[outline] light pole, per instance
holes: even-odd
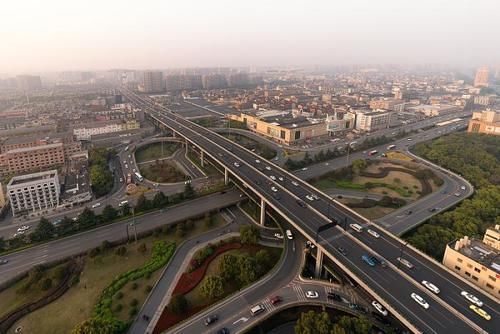
[[[349,155],[352,142],[351,142],[347,144],[347,157],[346,161],[348,167],[349,165]]]
[[[400,269],[400,265],[402,258],[404,250],[405,246],[406,248],[407,242],[403,243],[402,242],[400,249],[400,254],[398,263],[397,268]]]

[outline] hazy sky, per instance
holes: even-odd
[[[465,65],[500,64],[500,1],[496,0],[295,0],[108,0],[3,0],[0,5],[0,73],[81,69],[190,67],[194,66],[283,65],[300,65],[370,63],[433,63]]]

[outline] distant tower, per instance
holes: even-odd
[[[488,80],[489,72],[487,67],[482,67],[478,69],[475,76],[474,85],[476,87],[487,87],[488,85]]]

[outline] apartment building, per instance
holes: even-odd
[[[140,129],[140,123],[135,120],[128,120],[124,121],[108,121],[98,122],[77,126],[73,130],[74,134],[78,140],[90,140],[92,136],[123,131],[136,129]]]
[[[475,285],[496,298],[500,298],[500,251],[497,249],[485,243],[480,240],[472,239],[467,236],[451,242],[446,246],[443,262],[444,265]]]
[[[474,112],[468,126],[468,132],[473,133],[481,133],[495,135],[500,135],[500,111],[496,111],[488,109],[483,111],[478,112]]]
[[[361,131],[369,132],[376,131],[389,128],[391,116],[392,112],[383,112],[361,111],[356,111],[355,124],[355,128]]]
[[[146,93],[156,93],[165,91],[164,86],[163,73],[160,71],[145,71],[143,74],[142,87],[141,85],[140,90]]]
[[[60,188],[57,170],[16,176],[11,179],[7,186],[7,192],[11,205],[13,216],[21,215],[57,207],[59,203]]]
[[[474,86],[477,87],[488,87],[489,83],[489,71],[487,67],[480,67],[476,72],[474,82]]]
[[[371,100],[369,105],[372,110],[382,109],[387,110],[393,111],[400,112],[404,111],[405,105],[404,101],[398,99],[388,98],[385,98],[381,99],[375,99]]]

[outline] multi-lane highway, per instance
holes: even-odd
[[[21,251],[6,255],[0,257],[0,260],[7,260],[9,262],[0,266],[0,284],[31,269],[33,266],[54,261],[78,254],[100,245],[105,240],[116,241],[127,237],[127,226],[132,222],[132,218],[108,225],[50,242]],[[164,212],[158,211],[136,217],[135,221],[138,233],[171,223],[185,220],[195,216],[200,216],[208,212],[236,204],[241,200],[239,191],[230,190],[223,194],[218,193],[200,198],[171,207]]]
[[[482,329],[492,333],[499,328],[497,305],[495,301],[478,291],[473,292],[485,302],[485,308],[494,318],[489,322],[481,318],[468,309],[468,302],[459,296],[461,290],[474,291],[473,287],[425,256],[407,247],[405,249],[408,255],[416,264],[416,270],[406,271],[395,268],[395,258],[403,246],[403,242],[375,226],[370,228],[378,230],[381,237],[375,240],[367,239],[367,233],[352,233],[349,228],[345,231],[338,226],[319,235],[318,246],[330,258],[350,274],[365,288],[392,312],[397,314],[412,330],[433,333],[440,333],[452,330],[456,333],[465,333],[478,332]],[[207,129],[172,114],[166,109],[154,105],[147,99],[124,90],[124,94],[135,104],[145,109],[153,120],[173,130],[193,144],[202,148],[207,156],[223,165],[235,179],[251,189],[264,199],[267,204],[284,217],[301,233],[314,241],[318,228],[324,225],[332,218],[340,222],[357,223],[369,226],[370,222],[296,177],[241,147]],[[367,266],[361,259],[361,254],[374,253],[392,264],[385,268]],[[431,293],[420,285],[421,276],[438,285],[448,285],[438,297]],[[416,292],[431,305],[427,311],[409,297],[411,292]],[[343,256],[337,250],[338,245],[349,247],[349,255]],[[319,199],[310,201],[305,197],[313,194]],[[308,207],[302,207],[301,202],[308,202]],[[270,179],[271,174],[276,180]]]

